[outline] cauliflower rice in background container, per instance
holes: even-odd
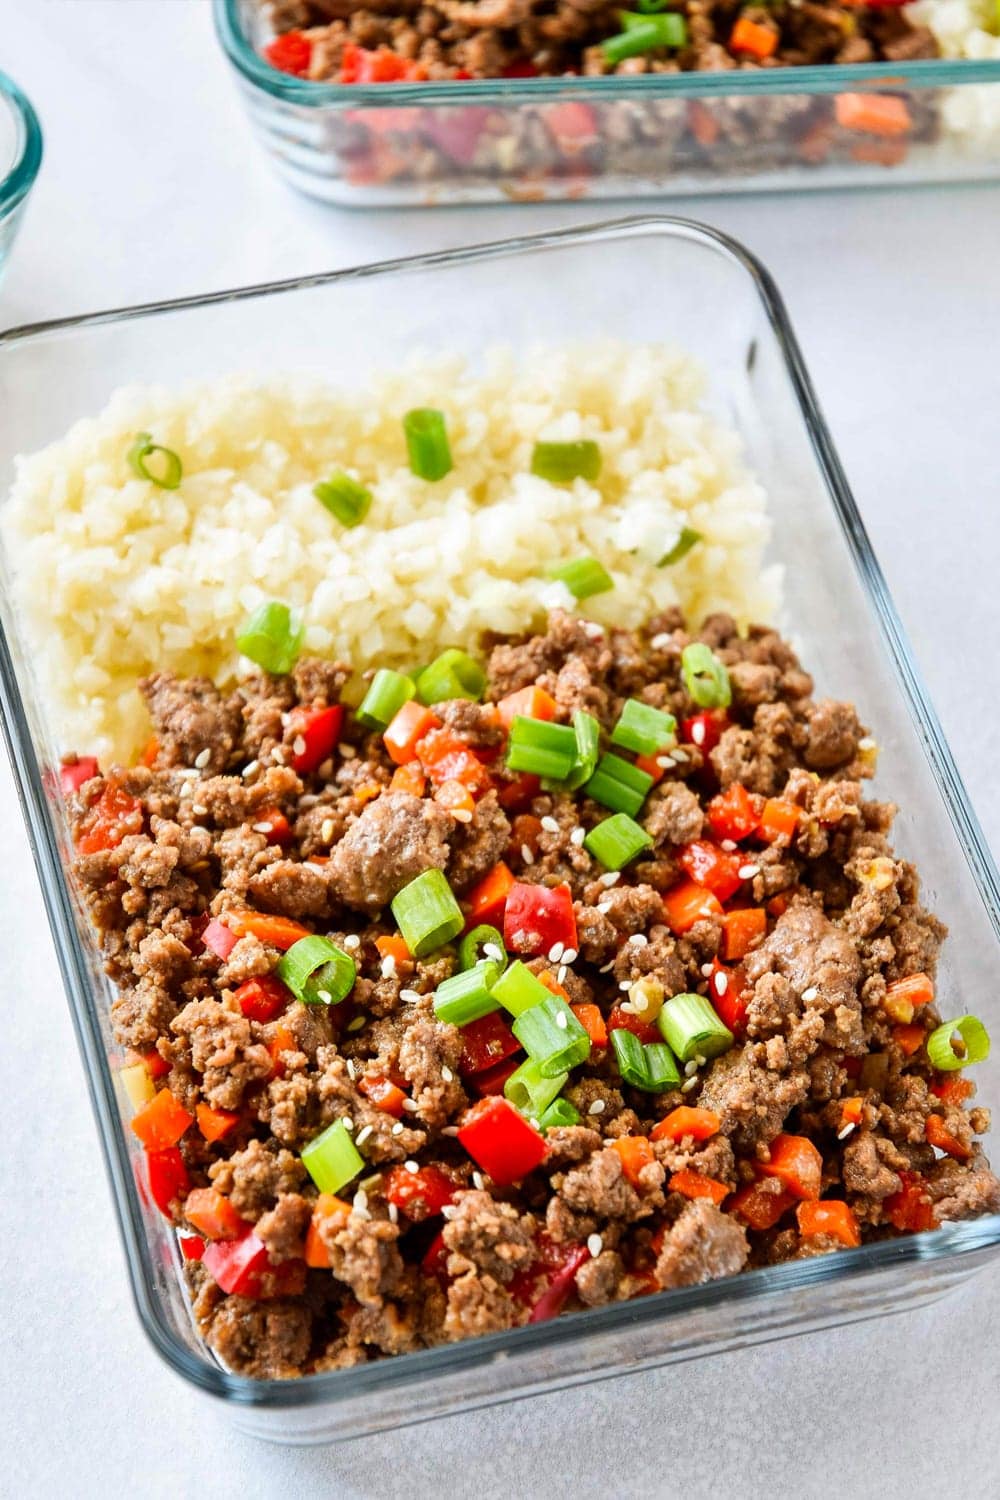
[[[722,608],[743,621],[774,616],[779,570],[762,566],[768,532],[765,493],[746,468],[738,435],[703,409],[704,377],[696,362],[669,347],[601,343],[533,351],[522,359],[494,350],[478,374],[459,359],[418,360],[349,393],[291,375],[264,384],[234,377],[172,391],[137,387],[116,391],[106,409],[39,453],[21,460],[4,523],[15,567],[17,596],[39,644],[38,672],[66,749],[128,759],[148,737],[148,720],[135,686],[141,675],[164,668],[230,682],[240,670],[234,641],[250,612],[265,599],[281,599],[303,612],[308,651],[349,661],[359,670],[375,664],[408,668],[452,644],[473,648],[481,631],[526,631],[550,608],[575,602],[564,585],[546,580],[546,569],[587,553],[602,560],[616,587],[584,601],[583,612],[602,623],[636,626],[658,610],[678,603],[693,619]],[[416,406],[440,407],[445,413],[455,468],[442,481],[429,484],[409,471],[402,415]],[[553,484],[529,472],[535,440],[570,440],[597,439],[603,467],[596,483]],[[363,524],[347,530],[314,498],[312,485],[343,468],[373,491],[372,506]],[[179,489],[163,490],[132,474],[126,455],[141,430],[179,454],[185,469]],[[686,526],[701,538],[680,562],[659,567]]]

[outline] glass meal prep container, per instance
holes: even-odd
[[[254,127],[280,172],[300,190],[332,202],[359,207],[706,193],[977,180],[1000,177],[1000,59],[936,60],[629,76],[352,85],[317,83],[277,71],[259,52],[272,34],[259,0],[213,0],[216,29]],[[890,133],[872,133],[853,124],[858,94],[896,99]]]
[[[26,97],[12,80],[0,72],[0,283],[3,276],[28,198],[41,164],[42,152],[41,130],[34,109]]]
[[[709,405],[741,434],[750,463],[769,493],[774,525],[770,559],[786,570],[782,618],[822,692],[854,700],[882,746],[878,787],[900,805],[896,844],[922,871],[927,903],[951,926],[938,981],[944,1009],[977,1013],[1000,1036],[1000,890],[995,870],[918,676],[821,414],[781,301],[766,272],[735,241],[693,223],[657,216],[531,237],[240,291],[73,319],[0,334],[0,494],[7,493],[15,451],[35,450],[102,406],[116,386],[141,381],[171,384],[235,371],[309,370],[343,383],[398,361],[414,350],[459,352],[474,364],[488,346],[528,347],[613,334],[631,343],[672,342],[694,354],[709,373]],[[914,1308],[951,1290],[987,1263],[1000,1246],[1000,1215],[774,1267],[359,1367],[288,1381],[255,1381],[224,1370],[194,1331],[175,1233],[138,1186],[142,1155],[115,1072],[120,1059],[108,1022],[111,991],[86,914],[65,871],[72,852],[55,769],[63,750],[32,671],[32,649],[13,601],[8,559],[2,557],[0,671],[3,722],[97,1120],[139,1316],[158,1352],[185,1380],[229,1405],[239,1426],[252,1434],[295,1443],[329,1441],[827,1326]],[[976,1074],[983,1103],[1000,1102],[999,1047]],[[623,295],[623,287],[670,285],[670,298]]]

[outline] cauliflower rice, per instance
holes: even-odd
[[[574,603],[563,586],[544,579],[548,566],[591,553],[607,566],[616,588],[585,601],[582,611],[599,622],[633,627],[660,609],[678,603],[693,619],[722,608],[742,619],[770,617],[778,600],[778,569],[762,565],[769,530],[764,493],[745,468],[739,437],[703,410],[704,376],[691,358],[665,347],[588,346],[535,352],[521,361],[496,352],[475,375],[456,359],[416,362],[363,390],[339,391],[303,377],[287,376],[262,383],[236,377],[177,390],[134,387],[117,391],[100,417],[79,421],[64,438],[20,462],[3,520],[15,565],[15,591],[38,647],[36,667],[58,741],[66,749],[117,757],[133,754],[150,733],[136,679],[160,668],[231,682],[242,671],[234,640],[250,611],[265,599],[283,599],[305,614],[305,650],[353,662],[413,667],[451,644],[473,647],[482,630],[525,631],[552,605]],[[422,482],[408,470],[402,413],[424,404],[445,411],[455,469],[439,483]],[[533,443],[538,440],[596,439],[604,462],[598,482],[556,486],[529,473]],[[340,468],[370,487],[374,498],[366,523],[348,531],[313,497],[312,485]],[[178,490],[162,490],[132,475],[125,457],[139,430],[179,452],[185,470]],[[657,567],[687,525],[704,538],[677,565]]]

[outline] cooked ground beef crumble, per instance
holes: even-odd
[[[429,784],[404,787],[381,739],[346,710],[332,754],[306,772],[301,713],[337,706],[351,674],[344,665],[303,659],[289,677],[255,676],[229,695],[161,673],[142,684],[156,734],[141,765],[90,776],[74,791],[75,872],[104,946],[117,1039],[182,1115],[178,1145],[149,1153],[151,1188],[193,1258],[205,1251],[204,1203],[211,1202],[222,1244],[253,1249],[253,1268],[229,1295],[197,1257],[186,1263],[199,1328],[225,1365],[251,1377],[293,1377],[508,1328],[572,1307],[595,1306],[842,1248],[846,1223],[866,1242],[1000,1209],[1000,1188],[976,1141],[990,1123],[961,1074],[934,1072],[923,1041],[942,1019],[933,1000],[907,1007],[900,980],[932,981],[944,926],[920,904],[917,873],[888,843],[894,807],[863,797],[875,750],[852,705],[812,697],[812,680],[777,633],[713,615],[693,634],[674,611],[632,634],[554,613],[544,635],[492,642],[486,701],[436,704],[437,727],[417,746]],[[405,955],[387,903],[418,874],[435,868],[466,905],[501,861],[519,885],[569,889],[579,953],[520,951],[529,970],[591,1017],[590,1037],[618,1028],[659,1041],[639,1002],[687,993],[709,996],[736,1036],[721,1056],[688,1064],[679,1087],[657,1095],[624,1082],[613,1047],[596,1043],[563,1089],[580,1122],[546,1129],[543,1161],[518,1181],[497,1183],[457,1136],[502,1081],[459,1028],[435,1016],[434,992],[458,967],[454,942],[415,960]],[[581,793],[549,793],[506,769],[499,700],[536,685],[552,698],[558,723],[585,709],[609,735],[630,697],[676,716],[680,734],[637,818],[652,842],[618,875],[606,871],[581,842],[608,811]],[[327,936],[357,962],[354,986],[341,1004],[301,1004],[272,977],[283,951],[304,928]],[[300,1152],[335,1121],[346,1119],[366,1165],[341,1198],[319,1197]],[[739,865],[736,893],[681,922],[675,899],[704,845]],[[691,640],[704,641],[728,668],[733,700],[727,711],[698,712],[683,683],[680,653]],[[443,798],[439,767],[457,752],[478,769],[471,810]],[[720,838],[720,802],[751,811],[740,844]],[[733,912],[753,910],[760,926],[734,950]],[[691,1134],[662,1126],[681,1106],[699,1112]],[[817,1161],[812,1186],[788,1168],[798,1152]],[[500,1053],[500,1075],[524,1057]]]

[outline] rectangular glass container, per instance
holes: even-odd
[[[259,0],[213,0],[216,30],[256,133],[280,172],[300,190],[329,201],[354,207],[650,196],[979,180],[1000,177],[1000,58],[786,67],[649,75],[362,85],[321,84],[276,71],[259,53],[270,32]],[[901,102],[900,134],[873,134],[841,124],[841,96],[861,94],[891,95]]]
[[[900,805],[896,844],[922,871],[926,900],[950,925],[938,986],[944,1013],[975,1012],[1000,1036],[1000,888],[995,870],[909,653],[778,295],[767,274],[744,249],[718,232],[682,220],[653,217],[514,240],[279,284],[48,324],[0,334],[0,495],[8,491],[14,452],[33,450],[100,409],[116,386],[137,382],[172,383],[226,373],[305,369],[348,383],[420,349],[464,353],[474,365],[486,347],[504,343],[515,350],[613,334],[632,343],[672,341],[699,358],[709,375],[709,405],[741,433],[751,465],[769,492],[775,526],[770,559],[785,566],[784,624],[823,693],[852,699],[882,746],[878,788]],[[1000,1215],[577,1314],[549,1323],[296,1381],[253,1381],[221,1369],[193,1328],[172,1229],[136,1188],[139,1151],[115,1083],[116,1050],[107,1017],[110,990],[90,927],[66,874],[68,827],[52,770],[64,749],[32,673],[32,650],[12,598],[9,557],[0,554],[0,701],[3,723],[97,1119],[139,1316],[160,1355],[189,1382],[227,1403],[245,1431],[289,1442],[327,1441],[822,1327],[906,1310],[945,1293],[984,1264],[1000,1245]],[[976,1071],[982,1101],[1000,1100],[1000,1052]]]

